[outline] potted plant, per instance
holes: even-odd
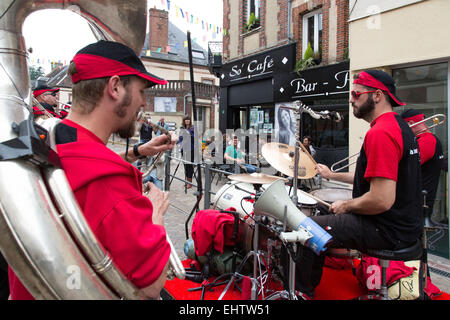
[[[247,32],[257,28],[260,26],[260,19],[258,18],[256,18],[255,13],[251,13],[247,25],[246,23],[246,28],[245,26]]]
[[[308,46],[302,59],[301,59],[296,63],[295,67],[295,71],[300,75],[300,72],[313,66],[317,64],[316,63],[314,57],[314,52],[311,46],[310,42],[308,42]]]

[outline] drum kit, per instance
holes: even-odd
[[[309,217],[326,213],[331,203],[337,200],[352,199],[352,190],[341,188],[318,189],[308,193],[301,190],[291,183],[292,179],[260,173],[251,174],[232,174],[227,177],[231,180],[217,192],[213,200],[213,208],[223,210],[234,208],[239,214],[240,219],[239,230],[239,247],[246,255],[219,299],[223,297],[234,280],[239,277],[242,268],[249,259],[253,257],[253,271],[251,299],[296,299],[303,296],[301,292],[295,290],[295,263],[292,255],[297,249],[296,245],[300,244],[308,247],[318,254],[326,250],[326,246],[331,240],[331,236]],[[262,154],[268,163],[287,177],[293,178],[297,168],[297,179],[312,179],[317,173],[315,168],[316,162],[298,141],[300,147],[297,166],[295,164],[295,147],[280,143],[273,142],[265,144],[262,148]],[[290,254],[289,274],[280,272],[281,248],[284,244]],[[288,277],[289,289],[278,291],[269,288],[268,282],[282,279]]]

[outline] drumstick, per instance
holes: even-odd
[[[298,190],[298,191],[308,196],[309,197],[313,198],[313,199],[327,207],[329,209],[331,208],[331,204],[328,203],[318,198],[313,196],[310,194],[299,189]]]
[[[303,150],[313,163],[315,165],[317,165],[317,162],[315,160],[303,144],[299,141],[296,142],[300,145],[300,146],[302,150]]]

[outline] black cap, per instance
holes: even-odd
[[[78,51],[72,60],[75,64],[77,72],[72,75],[72,82],[76,83],[83,80],[108,77],[116,75],[120,76],[131,75],[135,75],[149,81],[151,85],[160,84],[162,85],[167,84],[167,81],[148,72],[140,59],[131,48],[118,42],[101,40],[89,45]]]
[[[358,76],[354,79],[354,83],[386,91],[391,99],[391,103],[393,107],[407,105],[399,99],[396,95],[396,88],[394,79],[390,75],[385,72],[381,70],[367,70],[358,74]]]
[[[38,85],[33,91],[33,96],[36,98],[40,95],[44,93],[49,91],[53,92],[57,92],[61,89],[57,88],[54,88],[47,85]]]
[[[424,119],[424,114],[416,109],[408,109],[401,113],[401,117],[406,121],[411,121],[416,122]]]

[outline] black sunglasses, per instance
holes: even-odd
[[[52,92],[44,94],[47,95],[51,95],[55,97],[56,97],[57,93],[58,92]]]

